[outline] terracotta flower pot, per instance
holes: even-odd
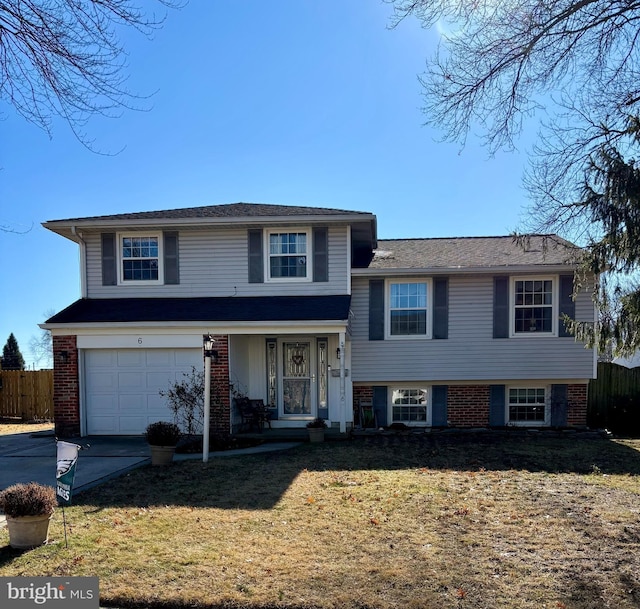
[[[308,428],[310,442],[315,443],[324,442],[325,428]]]
[[[53,514],[44,514],[46,515],[26,516],[13,517],[7,516],[6,518],[9,535],[9,542],[10,546],[16,549],[32,549],[44,544],[48,541],[48,533],[50,521]]]
[[[152,466],[163,466],[168,465],[172,463],[175,450],[176,446],[166,446],[150,445],[151,453],[151,462]]]

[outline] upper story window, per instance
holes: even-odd
[[[120,234],[119,239],[119,251],[120,255],[119,272],[119,279],[121,283],[138,282],[147,282],[156,283],[161,281],[162,270],[160,262],[161,258],[161,236],[156,234],[144,234],[128,235]]]
[[[268,278],[274,280],[292,279],[297,280],[306,280],[310,278],[308,266],[308,259],[310,239],[307,231],[297,231],[293,232],[268,232]]]
[[[427,337],[429,333],[427,309],[429,288],[427,281],[414,282],[410,281],[388,281],[388,337]]]
[[[538,333],[539,334],[553,334],[556,330],[555,325],[557,305],[557,299],[554,279],[549,277],[525,279],[514,278],[512,282],[513,305],[512,309],[513,317],[512,329],[515,335]]]

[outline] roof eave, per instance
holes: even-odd
[[[145,229],[152,227],[178,227],[201,228],[232,226],[267,225],[286,225],[331,224],[349,224],[360,223],[366,219],[376,219],[373,214],[360,212],[356,215],[348,214],[340,214],[318,215],[311,214],[264,216],[248,216],[181,218],[105,219],[52,220],[42,223],[43,227],[64,237],[74,240],[72,229],[97,231],[102,230]]]
[[[137,321],[125,322],[121,321],[111,322],[89,322],[47,323],[38,324],[41,329],[53,331],[73,331],[77,332],[89,330],[95,331],[100,330],[110,333],[117,329],[127,332],[137,329],[156,329],[161,328],[165,330],[172,329],[190,329],[213,328],[217,331],[221,328],[242,330],[240,329],[248,329],[254,332],[259,328],[269,327],[276,327],[280,329],[291,328],[301,329],[311,327],[321,327],[325,329],[334,328],[344,329],[349,323],[349,319],[341,319],[337,320],[305,320],[293,321],[289,320],[281,321],[219,321],[211,320],[189,321]]]
[[[573,272],[577,266],[569,264],[557,264],[541,264],[512,265],[496,266],[486,266],[428,267],[412,268],[408,267],[388,268],[364,268],[352,269],[352,276],[369,276],[432,275],[477,274],[479,273],[488,274],[501,274],[530,273],[534,272],[545,273]]]

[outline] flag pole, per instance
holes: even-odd
[[[65,542],[65,548],[69,549],[68,548],[67,530],[66,523],[66,517],[65,512],[64,505],[62,505],[63,523]]]

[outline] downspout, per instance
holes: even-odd
[[[80,265],[81,271],[80,278],[81,298],[87,298],[86,264],[86,243],[83,238],[81,234],[77,231],[75,226],[72,226],[71,229],[72,234],[73,234],[80,246]]]
[[[345,362],[346,358],[345,345],[345,333],[340,331],[339,338],[339,346],[341,355],[340,360],[340,433],[346,433],[346,398],[345,375]]]

